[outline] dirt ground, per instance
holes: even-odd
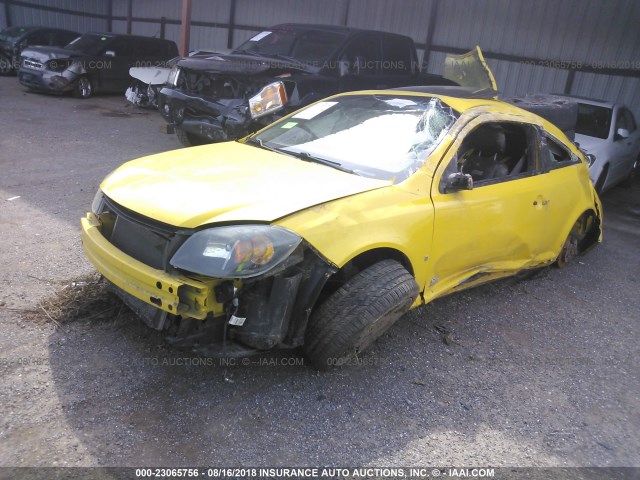
[[[163,122],[158,113],[126,107],[123,97],[100,97],[84,101],[24,92],[15,78],[0,78],[0,329],[0,466],[288,466],[311,465],[360,466],[471,466],[640,466],[640,281],[640,185],[614,189],[605,195],[605,243],[562,270],[548,269],[527,280],[507,280],[442,299],[403,318],[354,367],[321,374],[306,364],[300,352],[277,352],[228,366],[164,346],[159,337],[109,299],[90,298],[87,309],[77,312],[66,304],[67,319],[55,323],[45,318],[56,295],[86,291],[92,269],[81,252],[79,219],[88,209],[100,179],[127,160],[179,147],[176,137],[159,133]]]

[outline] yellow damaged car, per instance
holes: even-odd
[[[151,327],[166,331],[171,343],[211,356],[241,356],[273,348],[301,347],[318,369],[339,365],[365,349],[407,311],[448,294],[529,269],[564,262],[601,241],[601,204],[590,180],[585,156],[553,125],[532,113],[490,98],[478,98],[457,87],[414,87],[401,90],[369,91],[336,95],[302,109],[240,141],[171,151],[128,162],[105,178],[82,225],[83,248],[92,264],[111,284],[115,292]]]

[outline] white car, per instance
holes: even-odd
[[[572,97],[578,104],[578,117],[575,132],[575,143],[589,155],[590,169],[590,177],[595,186],[598,193],[602,193],[617,184],[638,174],[640,167],[640,130],[631,111],[622,105],[606,101],[576,97]]]

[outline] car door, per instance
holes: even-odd
[[[92,70],[98,73],[101,81],[100,86],[101,90],[114,91],[125,91],[130,81],[129,74],[129,68],[135,61],[134,39],[125,37],[116,37],[105,46],[99,57],[94,59],[92,66]]]
[[[429,261],[430,269],[425,290],[429,297],[435,297],[489,278],[495,278],[537,263],[545,250],[544,225],[546,204],[543,194],[543,181],[540,174],[537,133],[533,125],[512,121],[498,121],[493,113],[489,122],[479,117],[464,127],[436,170],[432,187],[432,199],[435,213],[432,254]],[[447,190],[447,178],[456,173],[472,175],[474,188],[467,190]],[[505,133],[504,139],[494,143],[504,143],[504,148],[490,146],[493,131]],[[491,168],[474,165],[485,161]],[[499,170],[489,174],[494,165]]]
[[[619,133],[623,130],[626,131],[629,136],[634,129],[629,123],[629,117],[625,113],[626,109],[621,107],[616,110],[612,134],[612,145],[611,143],[612,153],[610,163],[609,178],[607,183],[612,184],[617,183],[626,176],[634,159],[633,155],[634,149],[634,140],[628,136],[624,136]]]
[[[570,151],[567,146],[547,132],[539,128],[540,142],[540,163],[542,172],[539,176],[544,207],[541,211],[542,227],[544,238],[542,256],[548,260],[555,259],[568,234],[571,227],[581,214],[579,205],[591,204],[592,195],[591,184],[588,178],[588,170],[581,165],[581,159]]]

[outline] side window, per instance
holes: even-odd
[[[619,128],[623,128],[629,130],[629,126],[627,124],[627,118],[624,113],[625,111],[624,109],[620,109],[617,114],[616,121],[616,133]]]
[[[444,193],[446,180],[450,174],[458,172],[471,175],[474,183],[474,188],[524,177],[536,171],[535,148],[531,148],[536,137],[536,133],[532,127],[521,124],[509,122],[483,123],[470,132],[462,142],[458,150],[447,167],[441,180],[440,191]]]
[[[162,57],[166,55],[166,49],[164,43],[159,42],[152,40],[146,40],[144,39],[136,42],[136,55],[142,57]]]
[[[546,135],[543,138],[542,158],[544,165],[547,169],[552,169],[559,168],[575,164],[580,162],[580,160],[577,156],[572,154],[568,149],[556,140]]]
[[[625,122],[627,125],[627,129],[631,132],[636,130],[637,126],[633,115],[629,110],[625,109],[623,109],[623,114],[625,118]]]
[[[382,40],[382,65],[381,74],[390,76],[397,75],[405,75],[411,73],[413,65],[412,58],[413,45],[409,39],[392,35],[390,35]]]
[[[346,62],[349,73],[353,75],[375,75],[377,72],[377,68],[380,63],[380,49],[378,37],[368,35],[364,35],[353,40],[345,49],[340,58],[340,62]]]
[[[133,56],[133,52],[132,43],[130,39],[124,38],[117,38],[109,44],[103,51],[113,51],[116,57],[129,57]]]

